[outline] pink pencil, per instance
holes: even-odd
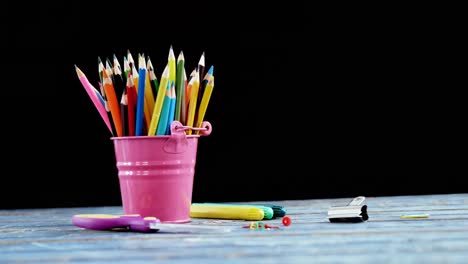
[[[88,80],[84,73],[75,65],[76,70],[78,77],[80,81],[83,86],[96,107],[107,126],[112,134],[112,130],[110,122],[106,111],[104,107],[95,93],[96,90]]]

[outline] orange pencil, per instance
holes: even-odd
[[[106,71],[104,69],[103,73],[104,85],[103,83],[104,89],[106,94],[115,128],[117,132],[117,136],[120,137],[122,136],[122,125],[120,111],[120,106],[116,96],[115,90],[112,81]]]
[[[186,75],[184,75],[184,80],[187,84],[186,83],[186,90],[185,92],[186,96],[185,101],[186,105],[186,109],[185,114],[186,112],[185,125],[187,121],[187,120],[189,104],[191,92],[192,85],[191,85],[188,83],[187,83],[187,79]],[[189,82],[195,76],[196,70],[195,68],[191,73]],[[185,74],[185,72],[183,73]]]

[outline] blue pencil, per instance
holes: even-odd
[[[166,92],[163,103],[160,117],[156,133],[156,135],[165,135],[166,131],[169,114],[169,110],[171,102],[171,82],[168,82],[167,85]]]
[[[176,94],[174,82],[173,83],[171,87],[171,91],[170,106],[169,115],[167,124],[166,135],[170,135],[170,128],[171,124],[174,120],[175,116],[176,98]]]
[[[136,118],[135,123],[136,121],[135,135],[137,136],[141,136],[143,135],[144,115],[145,90],[146,70],[146,63],[144,58],[145,57],[140,55],[139,58],[139,73],[138,88],[137,109],[136,114]]]
[[[98,97],[103,106],[105,107],[105,102],[99,91],[96,89],[94,89],[97,97]]]

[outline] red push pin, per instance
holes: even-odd
[[[282,224],[285,226],[289,226],[291,224],[291,220],[290,217],[286,216],[285,215],[282,219]]]

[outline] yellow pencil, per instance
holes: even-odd
[[[154,95],[151,86],[150,81],[150,77],[151,71],[147,66],[147,71],[148,71],[145,78],[145,116],[146,124],[149,125],[151,121],[152,114],[154,107]],[[147,65],[152,67],[151,61],[150,61],[148,56],[148,61]]]
[[[132,69],[132,76],[136,91],[138,91],[138,87],[139,77],[138,71],[135,66],[134,64],[131,65]]]
[[[169,79],[171,83],[174,82],[175,84],[176,76],[176,61],[172,46],[171,45],[169,55],[168,55],[169,73]],[[162,86],[163,88],[166,86]]]
[[[161,80],[156,99],[152,115],[151,120],[148,131],[148,136],[153,136],[155,135],[158,124],[165,95],[166,89],[162,89],[162,87],[167,87],[167,84],[169,80],[169,67],[167,64],[162,74]]]
[[[189,86],[191,86],[191,93],[190,98],[189,105],[187,122],[187,126],[193,126],[196,109],[199,85],[199,73],[197,72],[196,71],[195,75],[190,81]],[[189,135],[193,134],[191,129],[187,131],[188,136]],[[190,84],[191,82],[193,84],[191,85]]]
[[[197,118],[197,122],[196,127],[201,127],[207,108],[210,99],[214,86],[214,76],[211,76],[211,77],[206,86],[204,92],[199,108]],[[196,131],[196,134],[199,134],[200,131]]]

